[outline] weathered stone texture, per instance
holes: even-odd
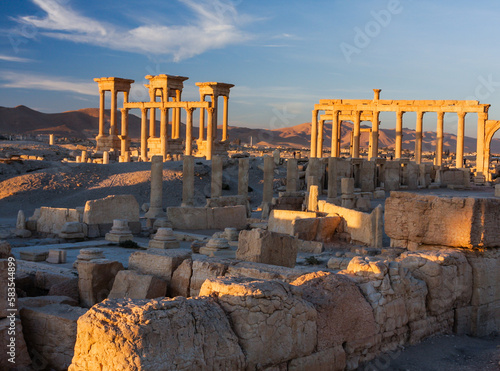
[[[203,284],[207,279],[212,278],[216,278],[220,276],[224,276],[226,274],[229,264],[230,263],[223,260],[222,260],[208,258],[204,259],[198,259],[193,261],[192,268],[192,275],[190,283],[190,295],[195,296],[199,295],[199,292]]]
[[[167,289],[167,282],[155,276],[142,274],[129,270],[122,270],[117,273],[112,289],[108,297],[110,299],[126,298],[135,299],[150,299],[162,297],[165,297]]]
[[[82,308],[70,306],[65,304],[50,304],[50,305],[39,307],[24,307],[21,311],[21,318],[26,342],[29,348],[35,350],[41,358],[47,365],[56,370],[65,371],[71,363],[76,339],[78,318],[84,314],[87,310]]]
[[[78,267],[80,300],[81,304],[86,307],[90,307],[108,297],[109,293],[112,289],[115,277],[118,272],[119,271],[124,269],[122,264],[116,261],[112,261],[105,259],[98,259],[96,260],[79,262]]]
[[[223,229],[229,227],[240,229],[245,228],[247,224],[246,215],[247,215],[246,206],[238,205],[239,206],[217,207],[171,207],[167,208],[168,219],[172,222],[173,228],[178,229]]]
[[[57,208],[45,207],[41,207],[39,217],[36,222],[36,228],[38,232],[48,233],[59,234],[67,222],[81,222],[81,216],[77,209]]]
[[[160,278],[164,280],[169,284],[173,273],[184,260],[190,257],[191,253],[185,250],[174,249],[168,250],[151,249],[145,252],[141,251],[137,251],[130,255],[128,268],[131,270],[135,270],[142,274],[152,275]]]
[[[413,249],[421,245],[432,245],[469,248],[478,247],[500,247],[500,200],[491,198],[452,198],[411,194],[402,192],[391,192],[391,196],[386,200],[385,209],[385,232],[393,241],[393,245]]]
[[[87,201],[84,210],[83,222],[89,225],[100,224],[112,224],[114,219],[125,219],[131,222],[135,222],[139,221],[139,204],[133,195],[113,195],[102,199],[92,200]]]
[[[78,333],[73,361],[69,371],[106,370],[128,370],[132,369],[147,371],[178,370],[244,370],[246,365],[244,355],[238,343],[238,339],[233,332],[225,313],[214,300],[207,298],[202,299],[177,297],[172,299],[142,301],[120,300],[109,300],[95,306],[78,320]]]
[[[227,277],[228,278],[209,279],[204,283],[200,292],[201,296],[211,296],[215,298],[229,316],[235,332],[239,338],[241,346],[246,355],[249,369],[262,368],[279,364],[285,361],[309,355],[315,350],[317,344],[316,311],[311,304],[294,294],[294,287],[283,282]]]
[[[298,248],[298,243],[296,238],[283,234],[266,231],[258,228],[248,231],[241,231],[239,236],[238,247],[236,254],[237,259],[254,262],[290,267],[295,267]]]
[[[193,271],[193,261],[190,259],[185,259],[173,273],[170,284],[168,288],[168,294],[170,297],[181,296],[187,297],[191,296],[190,293],[190,286],[191,278]]]
[[[16,367],[20,370],[24,370],[24,367],[28,367],[32,362],[30,358],[24,337],[22,324],[20,318],[15,318],[13,322],[8,318],[2,318],[0,321],[0,348],[2,351],[2,355],[0,358],[0,369],[5,370],[10,370]],[[13,344],[15,363],[9,362],[13,355],[9,353]],[[16,340],[11,344],[11,338]]]

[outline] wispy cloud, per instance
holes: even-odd
[[[209,50],[224,47],[228,45],[240,43],[251,37],[240,29],[240,25],[250,21],[248,17],[239,15],[233,2],[226,0],[178,0],[193,13],[192,23],[184,25],[143,25],[130,29],[99,21],[80,14],[68,5],[57,0],[31,0],[48,14],[44,17],[26,16],[17,18],[18,22],[31,25],[38,28],[44,36],[75,42],[101,46],[116,50],[157,55],[168,55],[173,57],[175,62],[201,54]]]
[[[65,91],[92,96],[96,96],[98,93],[97,84],[94,82],[87,82],[85,81],[51,77],[47,76],[28,73],[20,73],[12,71],[4,71],[0,70],[0,87],[10,88],[33,89],[55,91]]]
[[[5,55],[1,55],[0,53],[0,60],[11,62],[16,62],[23,63],[32,62],[33,60],[25,58],[11,56]]]

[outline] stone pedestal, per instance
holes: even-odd
[[[179,242],[174,235],[171,228],[162,228],[161,226],[158,230],[153,239],[149,241],[149,248],[170,249],[174,249],[179,248]]]
[[[105,257],[103,253],[103,250],[99,248],[85,248],[87,249],[82,249],[78,252],[81,253],[76,258],[80,261],[88,261],[100,259],[104,259]]]
[[[211,238],[205,246],[200,248],[200,254],[206,255],[209,256],[216,256],[218,251],[222,250],[226,250],[230,248],[228,241],[224,238]]]
[[[238,241],[239,232],[238,231],[236,228],[225,228],[224,233],[224,237],[229,241]]]
[[[128,220],[124,219],[114,219],[112,228],[110,232],[106,234],[105,239],[110,242],[119,243],[129,240],[133,240],[133,236],[129,228],[128,224]]]
[[[157,230],[160,228],[172,228],[172,222],[166,217],[161,217],[163,218],[158,218],[154,221],[153,225],[153,229],[156,230]]]
[[[62,264],[66,263],[66,259],[67,255],[65,250],[57,249],[50,249],[49,252],[48,257],[46,260],[46,262],[54,264]]]

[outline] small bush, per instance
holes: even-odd
[[[140,249],[140,247],[137,242],[130,240],[125,240],[127,241],[120,242],[119,245],[120,247],[134,249]]]
[[[305,258],[306,263],[309,265],[317,265],[321,264],[321,263],[317,258],[313,256],[308,256],[310,257]]]

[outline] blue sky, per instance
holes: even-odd
[[[473,99],[492,104],[490,119],[500,119],[500,49],[497,44],[500,39],[500,4],[496,1],[365,0],[341,1],[181,0],[121,0],[12,0],[0,2],[0,106],[12,107],[22,104],[44,112],[57,112],[98,106],[98,92],[94,77],[116,76],[136,80],[130,100],[146,100],[144,75],[164,73],[191,77],[185,83],[183,99],[199,100],[196,82],[217,81],[235,84],[230,97],[230,125],[276,129],[309,121],[314,104],[324,98],[347,98],[372,99],[372,88],[381,88],[381,99]],[[476,115],[467,115],[466,134],[476,136]],[[456,133],[456,115],[445,115],[445,131]],[[382,127],[394,128],[395,114],[382,114]],[[427,114],[424,120],[424,130],[435,130],[435,114]],[[414,115],[406,114],[404,127],[415,128]]]

